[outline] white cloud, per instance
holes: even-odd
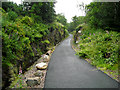
[[[57,14],[59,13],[63,13],[65,16],[68,22],[72,21],[72,17],[76,15],[77,16],[84,16],[85,15],[84,11],[80,10],[79,7],[76,7],[83,2],[85,4],[89,4],[89,3],[93,1],[91,0],[56,0],[57,2],[55,5],[55,10]]]
[[[8,1],[12,1],[18,4],[18,5],[21,4],[21,0],[10,0]],[[24,0],[22,0],[22,1],[23,1]]]

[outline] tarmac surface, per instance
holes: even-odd
[[[86,61],[84,59],[80,59],[79,57],[75,55],[75,51],[73,50],[71,46],[70,41],[72,39],[72,35],[69,36],[69,37],[62,42],[61,42],[59,46],[57,46],[51,57],[50,63],[49,64],[46,78],[45,83],[45,88],[118,88],[118,82],[114,80],[110,77],[101,71],[96,69],[96,68],[91,65]]]

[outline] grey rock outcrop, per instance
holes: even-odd
[[[30,78],[27,78],[27,82],[26,80],[27,86],[32,86],[30,87],[40,84],[41,80],[41,78],[39,77],[34,77]]]

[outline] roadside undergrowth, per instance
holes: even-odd
[[[120,33],[115,31],[111,31],[99,29],[91,28],[87,25],[84,25],[80,31],[82,32],[80,34],[79,31],[74,32],[74,37],[77,37],[73,39],[72,44],[72,48],[76,51],[76,55],[77,55],[83,58],[91,64],[91,65],[96,66],[96,68],[102,71],[114,79],[118,81],[119,81],[118,78],[119,73],[118,72],[118,58],[119,52],[120,50],[118,44],[119,46],[119,43]]]
[[[44,55],[45,54],[41,55],[41,57],[35,62],[33,63],[35,64],[31,65],[28,69],[27,67],[27,71],[24,73],[23,74],[21,73],[17,76],[16,77],[16,78],[11,84],[9,87],[10,88],[25,88],[23,89],[28,88],[44,88],[45,79],[46,77],[47,69],[41,71],[44,73],[44,74],[42,78],[41,77],[41,81],[40,85],[37,85],[33,87],[28,87],[26,83],[26,79],[31,76],[33,76],[33,72],[34,74],[36,70],[35,66],[37,63],[44,62],[42,55],[43,57]],[[68,35],[63,39],[61,39],[63,40],[57,44],[55,45],[57,46],[51,46],[47,47],[48,51],[46,52],[50,51],[51,52],[50,56],[50,58],[55,49],[61,42],[66,39],[69,35]],[[50,60],[46,62],[48,66]]]

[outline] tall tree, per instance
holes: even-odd
[[[84,17],[85,16],[77,16],[79,17],[75,16],[72,18],[72,22],[70,24],[69,22],[68,29],[70,32],[75,30],[76,27],[80,24],[84,23],[85,22]]]
[[[26,15],[32,16],[36,19],[35,20],[39,22],[39,21],[43,21],[47,23],[49,23],[53,22],[55,18],[54,3],[55,2],[33,2],[27,3],[29,2],[25,2],[23,3],[24,7],[24,11],[28,14]]]
[[[63,14],[58,14],[56,18],[57,18],[57,22],[59,22],[63,24],[65,27],[67,24],[67,20]]]
[[[120,10],[120,3],[118,2],[94,2],[90,3],[90,4],[86,6],[86,19],[89,24],[94,27],[99,28],[107,29],[111,30],[111,29],[113,30],[117,30],[120,26],[120,21],[119,23],[120,19],[120,16],[119,18],[120,13],[119,8]]]
[[[16,3],[10,2],[2,2],[2,8],[7,12],[12,11],[16,13],[20,16],[21,14],[22,16],[24,12],[23,11],[23,5],[17,5]]]

